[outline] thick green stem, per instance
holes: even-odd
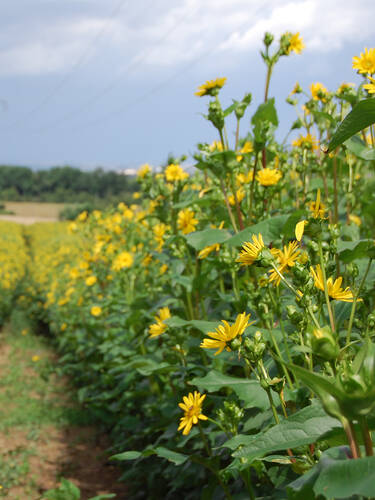
[[[368,456],[374,456],[373,445],[370,432],[368,427],[367,422],[365,417],[361,417],[359,421],[363,438],[365,446],[366,454]]]
[[[322,273],[324,290],[325,298],[329,317],[331,328],[334,333],[335,331],[335,324],[334,320],[328,292],[327,280],[326,278],[325,265],[323,256],[322,245],[321,239],[319,237],[318,242],[318,247],[320,263]]]
[[[283,359],[280,350],[277,344],[276,340],[273,335],[271,328],[269,328],[269,333],[276,352],[278,356],[282,361]],[[289,373],[284,363],[281,363],[282,368],[285,376],[287,380],[289,386],[293,391],[294,387],[294,386],[289,374]]]
[[[350,340],[354,317],[356,306],[360,292],[364,284],[371,266],[372,262],[372,258],[370,258],[365,272],[358,289],[353,298],[353,301],[350,316],[348,328],[346,338],[346,345],[347,347],[350,342]]]
[[[341,421],[348,440],[348,443],[350,447],[352,453],[353,459],[356,459],[360,457],[360,452],[353,426],[351,422],[344,417],[341,417]]]

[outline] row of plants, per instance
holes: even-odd
[[[20,285],[25,276],[28,257],[27,248],[23,236],[22,227],[5,221],[0,221],[0,327],[9,315]]]
[[[217,142],[198,144],[194,174],[188,174],[177,157],[159,173],[146,164],[139,171],[139,206],[120,203],[115,210],[82,212],[71,225],[34,225],[28,231],[33,260],[21,301],[34,317],[48,324],[61,352],[64,369],[77,382],[80,398],[112,431],[116,459],[125,465],[123,479],[133,488],[131,498],[175,498],[178,493],[192,499],[293,498],[351,498],[375,496],[375,484],[372,434],[375,424],[374,265],[375,180],[374,175],[374,98],[375,49],[365,50],[352,64],[365,77],[359,87],[345,83],[333,92],[316,82],[306,91],[297,83],[287,99],[299,115],[291,128],[297,136],[288,144],[274,139],[279,122],[274,99],[268,96],[274,67],[283,57],[302,52],[304,45],[299,34],[285,33],[275,45],[272,35],[265,34],[262,55],[267,70],[264,100],[253,112],[251,93],[225,107],[219,97],[226,78],[208,81],[198,89],[197,96],[208,99],[207,119],[217,131]],[[234,117],[236,127],[232,135],[226,124]]]

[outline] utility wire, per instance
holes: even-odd
[[[129,0],[121,0],[115,6],[110,13],[105,24],[104,25],[86,47],[70,69],[44,97],[37,105],[20,118],[9,125],[11,127],[17,125],[21,122],[37,113],[46,106],[51,99],[57,94],[59,90],[65,86],[75,72],[82,66],[91,50],[107,32],[109,28],[110,22],[120,11]]]
[[[93,95],[78,107],[72,111],[64,115],[55,121],[37,130],[37,132],[43,132],[61,124],[73,117],[80,114],[83,111],[89,107],[99,99],[108,93],[119,84],[121,80],[117,77],[113,81],[100,91]],[[160,45],[168,39],[172,33],[178,29],[183,21],[185,21],[195,14],[196,9],[193,9],[187,17],[185,13],[174,25],[174,26],[149,47],[141,51],[139,55],[134,57],[132,61],[128,64],[123,72],[130,73],[140,66],[145,59]]]
[[[203,59],[215,52],[221,44],[216,42],[215,45],[203,53],[198,57],[195,58],[181,70],[180,69],[165,79],[137,98],[121,107],[117,107],[116,109],[88,122],[82,126],[78,126],[73,130],[82,130],[82,128],[95,126],[104,122],[114,116],[125,113],[148,98],[162,89],[172,81],[182,76]],[[52,127],[43,127],[34,132],[38,133],[42,133],[46,131],[50,131]],[[248,21],[247,21],[236,30],[240,30],[248,25]],[[221,43],[224,43],[232,35],[231,31]],[[58,122],[54,124],[61,125],[62,121]]]

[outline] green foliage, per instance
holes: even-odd
[[[0,198],[9,201],[29,201],[70,202],[83,203],[88,201],[93,202],[103,199],[115,201],[123,201],[130,202],[132,193],[136,190],[136,181],[128,176],[111,171],[105,171],[99,168],[93,171],[83,171],[77,168],[67,166],[35,171],[26,167],[0,166]]]
[[[365,129],[369,126],[375,123],[375,99],[369,98],[359,102],[345,118],[336,131],[329,143],[327,150],[327,152],[333,151],[340,145],[357,133]],[[367,159],[372,159],[371,156],[371,150],[369,150],[370,155]],[[363,158],[364,153],[361,152]]]

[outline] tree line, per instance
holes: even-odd
[[[91,171],[83,171],[77,168],[69,166],[55,167],[45,170],[33,170],[27,167],[0,165],[0,199],[4,201],[39,201],[54,202],[79,203],[105,199],[109,201],[126,200],[131,198],[131,194],[138,188],[135,178],[112,171],[104,171],[101,167]]]

